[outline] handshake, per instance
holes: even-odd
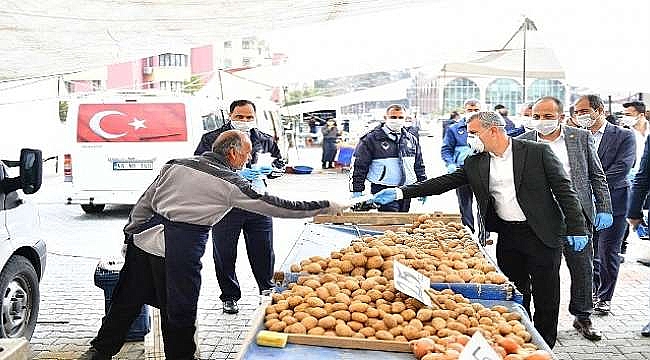
[[[384,205],[391,203],[391,202],[399,200],[403,198],[401,191],[397,188],[389,188],[380,191],[373,196],[372,200],[366,202],[371,202],[375,204]],[[362,192],[353,192],[352,197],[354,199],[362,196]],[[423,204],[426,202],[427,198],[425,197],[420,197],[418,200]]]

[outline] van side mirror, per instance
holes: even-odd
[[[32,149],[21,149],[20,162],[20,173],[21,187],[25,195],[26,194],[31,194],[35,193],[40,189],[42,182],[42,153],[40,150]]]

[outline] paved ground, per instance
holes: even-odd
[[[100,258],[120,255],[121,231],[129,211],[127,207],[111,207],[102,214],[93,216],[84,214],[79,207],[62,205],[59,177],[49,176],[43,190],[35,199],[40,205],[42,227],[49,251],[46,273],[41,285],[41,308],[37,327],[31,342],[35,359],[76,359],[84,351],[99,328],[104,309],[103,292],[93,284],[93,273]],[[604,331],[604,340],[594,343],[580,338],[571,326],[572,319],[567,311],[569,278],[566,268],[562,268],[562,302],[559,341],[555,349],[561,359],[650,359],[650,338],[640,338],[639,331],[650,319],[650,269],[637,264],[635,257],[650,257],[650,243],[634,239],[630,245],[615,294],[612,315],[594,318],[596,326]],[[203,283],[199,306],[199,338],[201,359],[230,359],[235,357],[251,324],[251,316],[260,303],[256,288],[245,254],[245,247],[239,246],[238,274],[244,296],[240,303],[241,312],[237,315],[223,315],[218,297],[220,292],[214,275],[210,244],[204,257]],[[334,192],[343,195],[347,193],[347,175],[340,172],[328,172],[312,175],[289,175],[274,181],[273,189],[279,194],[293,199],[326,197]],[[278,267],[299,235],[305,220],[288,220],[276,219],[275,223],[275,238],[276,262]],[[429,176],[439,174],[444,170],[438,159],[439,139],[426,138],[424,144]],[[429,200],[425,206],[413,211],[434,210],[457,212],[455,194],[452,192]],[[116,359],[145,359],[142,342],[128,344]],[[317,165],[320,152],[316,149],[307,149],[295,163]]]

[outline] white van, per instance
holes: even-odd
[[[227,112],[217,101],[208,113],[205,104],[189,96],[162,96],[137,93],[135,95],[123,94],[108,94],[71,101],[68,106],[66,144],[68,151],[64,155],[64,180],[67,184],[65,198],[67,204],[79,204],[86,213],[101,212],[106,204],[135,204],[145,189],[154,179],[163,165],[170,159],[192,155],[203,133],[223,124]]]
[[[39,150],[22,149],[20,161],[0,160],[0,294],[2,294],[2,307],[0,311],[0,338],[16,338],[23,337],[30,339],[35,328],[38,314],[40,297],[39,286],[46,263],[46,246],[39,231],[39,216],[36,207],[24,198],[24,194],[32,194],[39,190],[42,179],[42,156]],[[18,167],[19,176],[12,176],[14,171],[13,167]]]

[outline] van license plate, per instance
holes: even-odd
[[[153,161],[114,161],[113,164],[113,170],[117,171],[118,170],[153,170]]]

